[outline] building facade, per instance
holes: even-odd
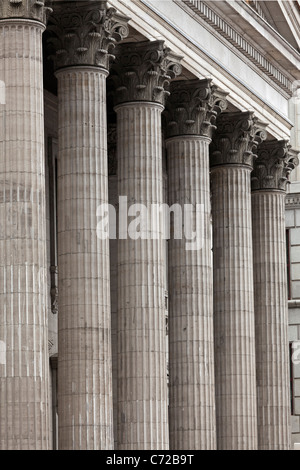
[[[2,0],[0,7],[0,206],[0,449],[146,450],[267,449],[286,450],[300,442],[300,302],[300,214],[298,154],[300,147],[300,1],[251,1],[148,0],[70,1]]]
[[[299,246],[300,242],[299,233],[299,219],[300,201],[299,197],[300,191],[300,179],[299,166],[291,175],[291,183],[288,188],[288,192],[286,200],[287,255],[288,275],[288,290],[289,322],[289,337],[290,356],[291,360],[290,365],[291,395],[291,409],[292,416],[291,420],[292,434],[292,444],[299,443],[300,436],[299,409],[300,404],[299,381],[300,377],[299,368],[299,343],[300,337],[299,332],[300,320],[300,305],[299,301],[300,297],[299,270]],[[295,123],[299,122],[299,104],[296,100],[291,102],[291,117]],[[296,124],[291,133],[291,141],[296,148],[299,148],[299,124]]]

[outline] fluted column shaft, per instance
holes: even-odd
[[[218,445],[218,449],[255,449],[257,445],[256,394],[255,359],[254,303],[253,294],[253,265],[252,244],[250,167],[234,165],[212,168],[212,203],[213,225],[214,279],[214,318],[215,340],[216,384],[216,406]]]
[[[252,194],[254,269],[255,314],[257,381],[258,418],[258,436],[259,450],[286,450],[290,448],[291,431],[289,426],[290,416],[289,365],[288,340],[288,318],[287,295],[286,266],[285,211],[285,193],[278,191],[257,191]]]
[[[157,231],[158,239],[121,239],[118,243],[118,427],[118,446],[120,450],[159,449],[167,449],[169,444],[168,432],[167,401],[166,336],[164,296],[164,268],[162,226],[158,224]],[[163,204],[162,150],[161,137],[161,119],[162,105],[149,102],[135,102],[121,105],[116,108],[117,116],[118,191],[120,196],[127,197],[129,207],[133,204],[144,204],[148,209],[153,204]]]
[[[210,79],[197,79],[172,82],[164,116],[166,125],[168,158],[169,198],[170,211],[174,211],[174,233],[170,233],[169,248],[169,388],[170,445],[172,449],[214,449],[216,445],[216,433],[213,334],[212,253],[209,149],[217,117],[227,106],[226,93],[216,87]],[[176,232],[184,227],[182,234]]]
[[[59,326],[58,397],[59,421],[59,449],[113,449],[112,414],[111,341],[110,308],[109,261],[109,239],[97,239],[97,207],[108,202],[106,95],[106,70],[90,67],[74,67],[58,72],[59,124],[58,195],[58,253],[59,275]]]
[[[213,218],[214,320],[217,441],[218,449],[231,450],[249,450],[257,448],[256,371],[255,354],[255,337],[252,234],[251,203],[251,174],[258,144],[266,138],[265,125],[259,122],[252,112],[223,113],[217,121],[217,130],[211,148],[211,160],[212,214]]]
[[[169,205],[179,204],[184,212],[184,204],[193,205],[193,230],[196,226],[196,205],[200,205],[197,217],[200,217],[201,235],[199,248],[191,251],[187,249],[188,240],[184,237],[178,240],[171,237],[169,241],[169,392],[170,449],[215,449],[216,443],[213,330],[212,253],[209,157],[210,138],[195,136],[181,136],[167,140],[169,188]]]
[[[106,1],[82,2],[68,1],[56,4],[49,30],[52,34],[51,41],[55,51],[54,60],[58,82],[59,122],[59,145],[57,199],[58,227],[58,259],[59,303],[58,344],[59,351],[58,372],[59,449],[90,450],[110,450],[114,447],[113,436],[110,282],[109,237],[101,223],[101,217],[108,209],[108,184],[106,83],[112,50],[119,41],[128,34],[127,19],[108,6]]]
[[[127,43],[119,46],[116,52],[116,60],[111,69],[111,77],[115,90],[115,110],[117,114],[117,134],[118,190],[120,199],[119,210],[118,273],[118,413],[117,419],[118,435],[118,449],[123,450],[159,450],[167,449],[169,445],[167,405],[168,407],[166,348],[165,297],[165,255],[163,235],[163,218],[159,212],[163,202],[162,128],[161,117],[170,80],[181,74],[180,58],[172,53],[165,45],[163,41],[146,41],[138,43]]]
[[[0,19],[0,79],[5,85],[5,100],[3,95],[0,106],[0,176],[1,180],[0,201],[0,217],[1,221],[0,238],[0,339],[1,346],[0,377],[0,449],[11,450],[45,450],[51,447],[50,429],[48,343],[47,320],[47,295],[45,179],[42,45],[42,34],[45,24],[27,19]],[[0,8],[8,7],[4,1]]]
[[[262,450],[289,450],[291,445],[290,412],[289,354],[288,345],[288,313],[287,290],[285,215],[285,207],[286,185],[290,171],[298,164],[297,152],[291,150],[287,142],[274,140],[265,142],[258,147],[258,157],[255,163],[252,175],[252,208],[253,230],[255,315],[257,387],[258,439],[258,448]]]

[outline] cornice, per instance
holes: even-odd
[[[248,2],[247,5],[248,6],[256,12],[260,17],[266,21],[267,21],[267,19],[264,11],[261,5],[259,4],[262,3],[258,0],[252,0],[250,5]],[[241,0],[243,1],[245,0]]]
[[[286,1],[282,1],[278,3],[280,3],[280,7],[286,20],[288,23],[291,31],[295,39],[298,46],[299,48],[300,46],[300,9],[295,4],[295,2],[291,1],[290,2]]]
[[[172,0],[180,5],[185,4],[187,8],[193,11],[195,15],[194,18],[205,23],[210,26],[210,29],[213,30],[215,35],[223,37],[227,41],[242,55],[249,60],[272,81],[289,96],[292,96],[293,92],[293,80],[284,71],[279,65],[275,66],[273,61],[268,60],[263,53],[242,34],[230,24],[226,21],[213,9],[205,2],[198,0]]]
[[[278,15],[278,12],[272,8],[267,9],[267,3],[259,0],[252,0],[249,3],[247,0],[243,0],[240,2],[244,9],[253,11],[259,17],[258,21],[262,21],[267,24],[269,28],[273,29],[277,35],[281,38],[282,41],[286,41],[289,45],[291,47],[296,51],[294,45],[290,44],[286,38],[282,36],[281,32],[276,29],[276,25],[272,24]],[[293,0],[277,0],[276,5],[279,10],[284,18],[286,22],[288,27],[293,35],[295,40],[299,47],[300,44],[299,42],[300,36],[299,32],[300,22],[300,11],[296,5],[296,2]],[[274,12],[274,18],[273,15],[273,10]]]
[[[168,46],[177,54],[183,57],[182,64],[193,75],[200,78],[213,77],[214,82],[219,88],[229,91],[228,101],[238,109],[246,110],[251,109],[260,120],[269,123],[268,132],[276,139],[289,139],[293,124],[287,116],[281,106],[277,106],[277,94],[283,95],[278,97],[287,100],[290,96],[266,75],[261,74],[255,65],[244,56],[219,34],[218,41],[222,42],[221,47],[226,47],[230,50],[230,54],[236,54],[239,60],[243,60],[246,66],[252,71],[261,76],[261,85],[264,80],[271,93],[271,99],[257,88],[254,81],[250,82],[246,76],[241,76],[235,68],[231,68],[215,57],[213,51],[203,45],[201,36],[192,36],[190,26],[196,21],[194,12],[183,3],[174,4],[175,9],[181,8],[187,15],[181,14],[181,18],[178,17],[178,23],[174,23],[173,19],[168,18],[167,9],[159,10],[166,2],[151,2],[151,0],[110,0],[109,4],[125,15],[131,17],[130,24],[137,32],[150,40],[158,38],[163,38]],[[212,34],[210,26],[199,18],[199,23]],[[189,27],[184,28],[184,23]]]
[[[294,300],[288,300],[288,307],[289,309],[300,308],[300,300],[296,299],[292,299]]]
[[[286,197],[286,207],[289,209],[299,209],[300,207],[300,194],[298,193],[288,193]]]

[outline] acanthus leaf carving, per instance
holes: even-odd
[[[129,34],[128,24],[129,18],[117,13],[114,8],[107,8],[107,1],[96,1],[92,3],[82,2],[63,1],[59,3],[50,19],[48,30],[52,35],[48,41],[53,50],[51,57],[54,62],[56,70],[67,67],[79,65],[96,66],[109,70],[110,62],[116,57],[113,54],[116,45]]]
[[[291,171],[299,164],[299,153],[291,148],[291,145],[285,140],[273,140],[262,143],[258,148],[258,157],[255,163],[252,175],[252,191],[263,190],[275,190],[286,191],[287,185]]]
[[[231,113],[225,113],[220,115],[217,120],[217,130],[214,135],[210,150],[211,154],[211,162],[212,166],[228,164],[238,164],[252,167],[255,159],[258,145],[264,141],[267,137],[266,129],[267,125],[261,122],[255,117],[253,112],[235,112]]]
[[[166,108],[164,112],[164,117],[166,121],[166,138],[182,135],[194,135],[205,136],[211,139],[213,131],[216,129],[216,120],[218,115],[227,108],[226,93],[213,84],[211,79],[206,79],[202,80],[197,79],[193,80],[187,80],[172,82],[170,89],[170,97],[167,99]]]
[[[166,98],[169,94],[169,87],[171,80],[180,75],[182,70],[180,63],[181,58],[164,46],[164,41],[145,41],[138,43],[128,43],[120,44],[117,49],[116,58],[112,66],[110,80],[113,84],[115,92],[115,104],[136,101],[145,101],[156,102],[164,105]]]

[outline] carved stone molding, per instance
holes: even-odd
[[[111,70],[111,81],[113,82],[115,91],[115,104],[137,101],[145,101],[156,102],[164,105],[166,97],[170,95],[169,90],[170,81],[181,74],[182,68],[180,64],[181,57],[172,53],[170,49],[166,48],[163,41],[145,41],[138,43],[125,43],[118,46],[116,55],[116,59]]]
[[[219,114],[227,108],[226,93],[222,91],[216,86],[212,84],[212,80],[208,79],[200,80],[191,80],[177,81],[172,83],[170,89],[171,94],[167,101],[164,113],[164,117],[166,121],[166,138],[183,135],[194,135],[207,136],[211,139],[213,130],[216,129],[216,119]]]
[[[292,147],[284,140],[279,141],[273,140],[262,143],[258,148],[258,157],[254,165],[254,170],[252,174],[252,190],[277,190],[286,191],[286,188],[289,176],[292,170],[299,164],[298,153],[290,148]]]
[[[107,1],[84,2],[62,1],[54,8],[54,12],[50,19],[50,23],[47,29],[52,35],[48,42],[52,45],[53,53],[51,57],[54,61],[56,70],[67,67],[72,66],[84,65],[89,66],[98,66],[107,70],[109,69],[110,61],[114,59],[113,51],[119,41],[128,36],[129,32],[128,25],[129,18],[117,13],[114,8],[107,8]]]
[[[289,77],[284,72],[284,68],[275,65],[256,47],[254,42],[250,43],[246,37],[235,29],[230,21],[225,21],[213,8],[213,2],[196,0],[173,0],[187,11],[192,10],[194,19],[209,26],[216,34],[221,36],[227,41],[235,47],[238,54],[244,56],[248,59],[262,72],[271,80],[282,89],[291,96],[293,92],[293,83]]]
[[[253,163],[256,156],[257,146],[266,139],[267,134],[265,129],[266,125],[262,123],[255,117],[253,112],[235,112],[233,113],[225,113],[220,115],[217,120],[217,128],[211,146],[211,165],[215,166],[227,164],[239,164],[253,167]]]
[[[16,18],[36,20],[46,25],[48,17],[52,11],[50,7],[52,1],[42,0],[1,0],[0,5],[0,20],[5,19],[12,19]]]
[[[298,193],[289,193],[291,194],[287,194],[286,201],[286,205],[288,209],[299,209],[300,207],[300,194]]]

